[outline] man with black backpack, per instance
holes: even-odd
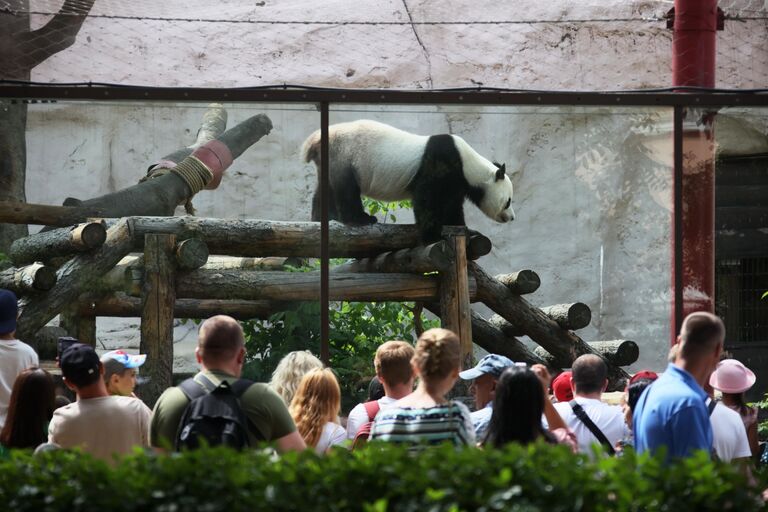
[[[201,371],[178,386],[166,390],[157,401],[153,412],[150,433],[150,442],[153,447],[162,450],[194,449],[201,446],[225,445],[237,449],[253,447],[261,441],[274,442],[279,451],[302,450],[306,447],[282,399],[265,384],[240,379],[245,356],[244,333],[238,322],[229,316],[219,315],[208,319],[200,327],[196,355]]]

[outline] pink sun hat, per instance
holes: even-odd
[[[741,393],[749,389],[754,385],[756,378],[753,372],[745,366],[740,361],[733,359],[725,359],[718,364],[716,369],[710,377],[709,383],[714,388],[725,393]]]

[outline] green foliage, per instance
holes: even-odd
[[[766,298],[767,296],[768,298],[768,291],[767,291],[763,293],[761,297],[761,300]]]
[[[342,409],[347,410],[364,399],[369,381],[373,374],[372,360],[376,350],[381,343],[394,338],[413,342],[413,304],[385,302],[377,303],[336,302],[331,304],[329,315],[330,351],[330,366],[337,374],[342,390]],[[309,350],[318,355],[320,351],[320,303],[305,302],[292,310],[280,312],[263,321],[257,320],[243,322],[248,358],[244,372],[245,377],[264,382],[269,380],[272,372],[284,355],[293,350]],[[424,320],[425,328],[436,326],[439,322]]]
[[[0,263],[6,261],[10,261],[10,258],[4,253],[0,252]]]
[[[572,454],[563,446],[536,445],[528,447],[513,445],[503,450],[455,449],[449,445],[426,449],[414,456],[401,447],[371,443],[365,449],[351,453],[341,448],[322,458],[311,451],[274,458],[264,451],[239,453],[221,449],[195,451],[167,457],[138,454],[126,457],[112,467],[77,453],[55,452],[36,457],[15,451],[11,459],[0,462],[0,499],[5,509],[20,512],[76,511],[152,512],[284,510],[319,511],[525,511],[696,511],[757,510],[760,506],[756,492],[728,465],[709,461],[705,453],[672,466],[665,466],[659,460],[627,453],[624,457],[593,460]]]
[[[382,219],[379,221],[386,224],[390,219],[393,223],[397,221],[396,215],[392,212],[399,209],[411,209],[412,207],[411,201],[407,200],[391,202],[384,202],[365,197],[363,197],[363,204],[368,213],[372,215],[382,214]]]

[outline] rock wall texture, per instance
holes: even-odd
[[[34,70],[33,79],[46,82],[90,81],[148,85],[226,87],[286,83],[336,87],[433,88],[483,86],[555,90],[620,90],[669,86],[672,38],[662,19],[671,2],[610,0],[581,2],[388,0],[260,2],[173,1],[132,3],[98,2],[73,47],[53,57]],[[468,203],[467,223],[491,237],[495,249],[480,262],[494,274],[532,267],[542,277],[542,287],[530,299],[539,306],[581,300],[593,309],[593,324],[578,333],[586,340],[633,339],[641,345],[640,361],[632,368],[662,368],[669,341],[672,183],[671,110],[654,108],[510,107],[407,107],[367,105],[333,108],[332,122],[370,117],[417,133],[457,132],[486,157],[505,162],[514,173],[516,221],[506,225],[494,224]],[[59,204],[68,196],[85,199],[134,184],[153,160],[193,139],[205,106],[188,104],[62,103],[30,106],[28,129],[29,159],[27,191],[29,202]],[[235,162],[217,191],[200,193],[194,202],[200,216],[286,220],[309,219],[309,201],[315,181],[314,168],[300,161],[299,148],[304,138],[320,125],[315,105],[227,104],[230,127],[258,111],[270,115],[275,130]],[[718,36],[718,86],[738,89],[765,86],[768,69],[764,19],[729,22]],[[746,134],[729,139],[728,147],[765,147],[766,112],[742,111],[731,114],[728,131]],[[138,347],[137,322],[99,321],[100,337],[105,346]],[[177,368],[190,367],[195,337],[190,325],[177,328]],[[720,5],[740,14],[765,11],[764,3],[744,0]],[[407,212],[397,220],[409,222]],[[47,16],[35,15],[38,24]]]

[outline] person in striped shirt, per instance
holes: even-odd
[[[463,403],[448,400],[444,397],[452,388],[459,375],[461,355],[459,337],[449,330],[436,328],[424,332],[417,342],[414,356],[411,360],[415,375],[420,379],[416,390],[377,415],[372,428],[371,440],[406,443],[414,445],[433,444],[449,442],[457,446],[475,445],[475,436],[469,410]]]

